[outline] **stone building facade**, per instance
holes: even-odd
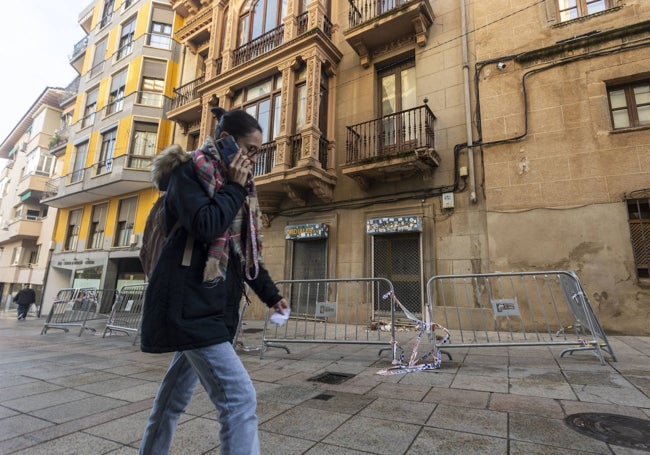
[[[526,5],[504,0],[470,3],[456,0],[422,1],[228,1],[171,0],[172,8],[182,21],[176,35],[186,51],[168,118],[176,123],[176,142],[192,150],[214,129],[210,107],[243,108],[257,117],[265,130],[265,148],[255,172],[264,216],[265,262],[276,279],[388,277],[411,310],[419,312],[426,299],[426,281],[434,275],[563,269],[576,270],[606,331],[650,334],[648,318],[648,193],[650,185],[648,135],[648,6],[642,1],[580,1],[547,0]]]

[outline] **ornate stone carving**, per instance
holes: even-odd
[[[283,183],[283,187],[285,191],[291,200],[296,204],[300,206],[305,206],[307,202],[306,198],[305,198],[300,189],[288,183]]]
[[[331,202],[333,199],[333,186],[321,180],[312,179],[308,182],[315,196],[319,199],[324,202]]]
[[[272,220],[276,217],[275,216],[267,213],[262,213],[260,217],[260,220],[264,228],[270,228],[272,224]]]

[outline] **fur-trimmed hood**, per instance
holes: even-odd
[[[190,152],[184,151],[181,146],[174,144],[164,149],[160,154],[156,156],[153,162],[151,172],[151,181],[159,191],[166,191],[168,186],[170,177],[175,168],[188,161],[191,160],[192,156]]]

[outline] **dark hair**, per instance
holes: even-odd
[[[236,138],[242,137],[255,131],[256,130],[262,132],[262,129],[257,120],[252,116],[243,110],[239,109],[228,111],[220,107],[215,107],[211,109],[211,111],[217,120],[217,125],[215,128],[215,138],[218,138],[223,131],[225,131]]]

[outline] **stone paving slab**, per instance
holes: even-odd
[[[460,348],[451,350],[452,360],[444,357],[441,370],[390,376],[376,375],[377,370],[391,366],[389,350],[379,354],[378,346],[298,344],[290,346],[290,354],[281,349],[268,349],[260,359],[260,352],[240,350],[240,355],[253,380],[257,393],[262,453],[266,455],[415,454],[638,455],[644,452],[610,444],[576,433],[562,421],[567,415],[584,411],[627,415],[650,420],[650,337],[609,337],[619,361],[602,364],[589,351],[560,357],[561,349],[546,347]],[[172,355],[147,355],[132,345],[132,337],[116,336],[101,338],[103,328],[80,335],[53,330],[40,336],[44,319],[21,322],[0,314],[0,455],[85,454],[135,455],[154,396]],[[198,387],[186,413],[182,416],[172,446],[171,455],[219,454],[218,426],[215,410],[202,387]],[[350,378],[339,384],[316,382],[313,377],[322,373],[350,374]],[[261,333],[245,333],[246,345],[255,346],[261,344]],[[247,327],[261,327],[261,321],[248,321]]]

